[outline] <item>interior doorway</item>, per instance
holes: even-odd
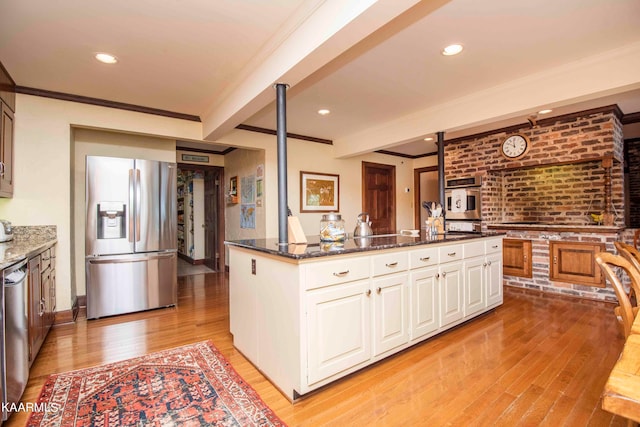
[[[395,194],[396,181],[395,174],[395,165],[380,164],[367,162],[362,162],[363,212],[367,212],[370,216],[371,226],[375,234],[384,234],[395,233],[396,229],[396,217]]]
[[[224,191],[223,187],[224,179],[224,171],[223,167],[194,165],[179,163],[178,168],[178,251],[181,258],[194,265],[203,264],[215,271],[222,271],[225,265],[224,254]]]
[[[439,202],[439,190],[438,167],[436,166],[414,169],[414,208],[415,228],[420,229],[425,227],[428,216],[428,212],[422,206],[423,201],[430,202],[434,201]]]

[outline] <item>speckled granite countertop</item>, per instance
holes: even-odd
[[[261,252],[298,260],[318,257],[397,248],[440,243],[447,243],[494,236],[501,236],[506,233],[477,233],[450,232],[434,236],[427,235],[423,229],[419,235],[412,236],[406,235],[381,235],[364,238],[350,238],[342,242],[320,242],[319,236],[307,236],[308,244],[288,245],[281,249],[278,245],[278,239],[274,238],[268,239],[250,239],[230,241],[226,241],[225,244],[254,250]]]
[[[51,247],[57,242],[56,231],[56,226],[12,226],[14,238],[11,241],[0,243],[0,269],[3,269],[20,261],[35,255],[44,250]]]

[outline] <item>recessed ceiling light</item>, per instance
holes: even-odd
[[[447,46],[442,50],[442,54],[446,56],[450,56],[458,54],[463,50],[463,46],[460,44],[452,44],[448,46]]]
[[[547,114],[553,111],[552,109],[545,109],[538,111],[538,114]]]
[[[96,55],[95,53],[95,58],[99,61],[106,64],[114,64],[118,62],[117,58],[115,56],[105,53],[97,53]]]
[[[424,141],[431,141],[435,138],[431,137],[426,137],[425,136]]]
[[[326,109],[320,109],[319,111],[318,109],[318,114],[323,115],[323,116],[326,115],[330,114],[330,110]]]

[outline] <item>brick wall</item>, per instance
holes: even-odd
[[[588,213],[604,211],[605,171],[601,159],[610,156],[614,159],[611,171],[612,211],[616,212],[615,226],[620,227],[620,232],[605,233],[573,232],[556,233],[533,231],[509,230],[507,237],[531,239],[534,253],[534,271],[532,279],[505,276],[505,284],[595,299],[615,300],[615,295],[609,284],[604,288],[549,281],[549,238],[570,241],[600,241],[605,243],[608,251],[615,252],[613,242],[622,236],[624,225],[624,148],[621,124],[617,107],[586,111],[580,114],[540,120],[537,127],[525,126],[491,134],[485,134],[477,137],[450,141],[445,147],[445,177],[483,175],[483,229],[489,223],[500,223],[514,221],[536,221],[554,224],[584,226],[592,223]],[[530,139],[531,147],[526,155],[518,160],[508,160],[501,155],[500,147],[503,140],[514,132],[524,134]]]
[[[621,123],[614,108],[609,111],[585,112],[584,116],[574,115],[545,121],[546,124],[533,127],[528,126],[466,140],[456,140],[445,145],[445,169],[447,178],[458,176],[483,175],[483,220],[488,223],[532,220],[568,224],[588,224],[587,210],[591,202],[591,210],[595,212],[604,210],[604,171],[599,160],[609,155],[615,159],[612,170],[612,181],[613,209],[617,212],[616,225],[624,226],[624,172],[623,168],[624,148]],[[512,133],[522,133],[530,139],[531,147],[527,154],[519,160],[508,160],[501,155],[500,147],[503,140]]]
[[[522,230],[517,232],[509,231],[507,237],[522,239],[530,239],[532,243],[532,272],[533,278],[527,278],[511,276],[504,276],[504,285],[533,289],[551,293],[559,293],[576,297],[614,302],[617,301],[615,293],[608,283],[605,288],[549,280],[550,265],[549,242],[555,240],[575,242],[599,242],[605,244],[606,251],[616,253],[613,242],[620,238],[619,233],[592,234],[581,233]]]

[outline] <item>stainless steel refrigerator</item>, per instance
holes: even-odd
[[[176,163],[109,157],[86,156],[86,235],[85,239],[86,261],[87,317],[90,319],[174,305],[177,301],[177,212]]]

